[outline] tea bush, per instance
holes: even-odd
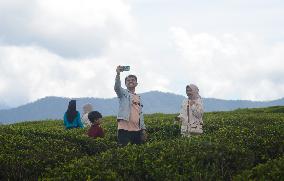
[[[64,130],[63,120],[51,120],[28,122],[0,126],[0,180],[132,180],[229,180],[242,178],[256,180],[278,180],[283,178],[284,116],[283,107],[273,107],[269,108],[247,109],[225,112],[204,113],[204,133],[199,136],[193,136],[189,138],[180,137],[180,123],[173,121],[177,114],[164,114],[158,113],[144,116],[149,139],[144,145],[129,145],[125,147],[117,147],[117,123],[114,116],[105,117],[102,126],[106,134],[104,138],[94,139],[86,137],[87,128],[81,129]]]

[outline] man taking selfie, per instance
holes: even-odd
[[[128,71],[130,66],[117,66],[116,71],[117,72],[116,76],[114,89],[117,95],[119,102],[119,108],[117,117],[118,125],[118,141],[119,145],[124,146],[129,143],[134,144],[141,144],[145,141],[147,136],[146,133],[146,128],[144,122],[144,118],[142,110],[143,106],[142,101],[140,96],[135,93],[135,89],[138,84],[137,81],[137,77],[134,75],[128,75],[125,79],[125,85],[127,89],[122,88],[121,86],[120,73],[124,71]]]

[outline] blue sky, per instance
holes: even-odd
[[[184,95],[185,86],[190,83],[198,85],[202,96],[226,99],[269,100],[284,97],[284,64],[283,60],[284,54],[284,3],[279,0],[262,1],[258,0],[233,0],[229,1],[221,0],[210,1],[176,0],[53,0],[46,1],[33,0],[0,0],[0,104],[16,106],[47,96],[82,97],[98,97],[107,98],[115,96],[113,88],[116,65],[130,65],[132,70],[128,73],[137,74],[139,85],[136,91],[140,93],[152,90],[157,90]]]

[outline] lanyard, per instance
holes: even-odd
[[[187,115],[188,123],[190,123],[189,116],[189,107],[190,103],[188,98],[187,111]]]

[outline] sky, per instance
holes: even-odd
[[[11,107],[15,107],[47,96],[111,98],[116,96],[113,89],[116,65],[129,65],[131,70],[121,74],[122,79],[129,74],[135,74],[138,78],[137,92],[141,93],[155,90],[185,95],[185,86],[191,83],[198,85],[201,97],[235,100],[256,100],[261,101],[272,100],[284,97],[284,2],[279,0],[171,0],[47,0],[0,0],[0,103]]]

